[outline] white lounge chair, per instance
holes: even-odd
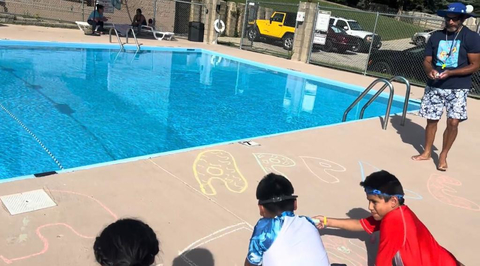
[[[92,34],[93,30],[91,25],[86,22],[80,21],[75,21],[75,22],[79,28],[81,30],[85,33],[84,34],[88,35]]]
[[[87,22],[81,21],[75,21],[75,22],[79,28],[81,30],[87,35],[92,34],[93,30],[92,25],[88,24]],[[107,29],[114,27],[112,23],[104,23],[103,29]]]
[[[155,39],[160,40],[172,40],[173,37],[174,39],[174,33],[172,32],[164,32],[155,30],[153,27],[149,26],[142,25],[141,30],[142,33],[152,33]]]

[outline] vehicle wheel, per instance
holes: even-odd
[[[376,72],[378,73],[390,75],[393,74],[392,68],[389,63],[388,63],[384,61],[381,61],[374,63],[370,69],[370,71]]]
[[[248,31],[247,36],[250,41],[258,41],[260,36],[260,34],[257,27],[250,27],[250,29]]]
[[[283,44],[283,48],[286,50],[292,50],[293,46],[293,34],[286,34],[282,39]]]
[[[361,52],[363,48],[363,40],[359,39],[358,39],[354,49],[351,50],[354,52]]]
[[[425,45],[426,41],[424,37],[418,37],[417,39],[416,37],[415,43],[417,46],[421,46]]]
[[[333,49],[333,44],[330,40],[326,40],[325,45],[323,47],[323,51],[327,52],[331,52]]]

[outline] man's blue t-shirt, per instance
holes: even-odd
[[[95,18],[103,18],[103,14],[101,14],[96,10],[92,11],[92,12],[88,18],[88,20],[93,20]]]
[[[427,42],[425,50],[425,56],[432,56],[433,60],[432,61],[434,69],[441,73],[446,70],[451,70],[465,67],[469,65],[467,54],[472,53],[480,53],[480,35],[463,26],[457,37],[457,32],[450,33],[445,30],[434,32]],[[433,87],[445,89],[468,89],[472,87],[471,75],[465,76],[452,76],[446,79],[438,80],[430,80],[429,78],[427,85]],[[445,66],[444,70],[441,66]]]

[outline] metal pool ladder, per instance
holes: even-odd
[[[362,119],[365,111],[368,106],[384,91],[387,86],[389,87],[390,91],[387,107],[383,124],[383,129],[386,130],[388,124],[392,102],[393,102],[394,90],[394,86],[392,85],[392,81],[398,81],[404,83],[406,86],[406,93],[402,116],[401,125],[403,126],[405,125],[406,113],[407,112],[410,93],[410,85],[409,81],[405,78],[401,76],[395,76],[388,80],[383,78],[379,78],[372,82],[356,99],[346,110],[343,115],[342,122],[345,122],[348,114],[354,106],[360,102],[377,83],[383,82],[384,84],[361,109],[359,118]]]
[[[120,51],[125,51],[124,46],[124,44],[128,44],[129,32],[131,31],[137,48],[136,52],[140,51],[140,48],[141,44],[139,44],[134,31],[131,27],[127,30],[126,35],[126,43],[122,43],[121,39],[117,30],[115,27],[115,25],[113,25],[113,26],[109,31],[109,38],[110,44],[112,41],[112,30],[114,31],[117,38],[117,40],[120,45]]]

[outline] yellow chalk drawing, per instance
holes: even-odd
[[[217,180],[223,182],[228,190],[234,193],[242,193],[247,189],[248,185],[247,181],[241,173],[236,164],[234,157],[228,152],[221,150],[209,150],[202,152],[197,156],[193,165],[193,169],[194,175],[200,186],[201,191],[206,195],[216,195],[217,193],[212,184],[213,180]]]
[[[253,153],[258,163],[265,173],[269,173],[274,172],[282,175],[288,178],[285,174],[275,168],[280,167],[294,167],[296,164],[293,160],[285,156],[277,154],[267,153]]]

